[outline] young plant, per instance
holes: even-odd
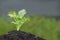
[[[23,16],[26,14],[26,10],[24,9],[23,9],[19,11],[17,15],[15,11],[10,11],[8,15],[14,20],[10,23],[12,23],[15,24],[18,32],[19,30],[24,23],[24,22],[28,19]]]

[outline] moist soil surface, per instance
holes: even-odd
[[[11,31],[7,33],[8,34],[2,35],[0,36],[0,40],[45,40],[45,39],[38,37],[30,33],[28,33],[21,31]]]

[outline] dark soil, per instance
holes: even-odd
[[[1,36],[0,35],[0,40],[45,40],[45,39],[38,37],[32,34],[21,31],[10,31],[12,32],[7,32],[9,33]]]

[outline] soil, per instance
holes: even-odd
[[[21,31],[10,31],[12,32],[8,32],[8,34],[2,35],[0,36],[0,40],[45,40],[45,39],[38,37],[30,33],[28,33]]]

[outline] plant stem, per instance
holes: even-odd
[[[17,29],[18,32],[21,26],[18,26]]]

